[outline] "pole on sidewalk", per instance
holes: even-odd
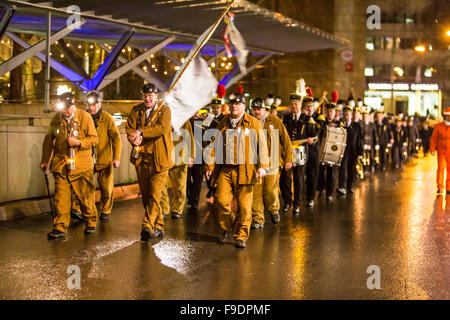
[[[51,211],[53,219],[54,217],[55,219],[55,213],[51,196],[50,192],[49,183],[47,172],[44,172],[44,173],[46,184],[47,191],[48,197],[50,204]]]

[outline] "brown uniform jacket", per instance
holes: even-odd
[[[98,139],[99,141],[96,147],[97,164],[95,166],[96,169],[99,170],[103,169],[109,166],[113,160],[120,161],[122,146],[119,130],[115,124],[111,114],[103,110],[101,115],[97,122],[98,127],[97,128]]]
[[[46,136],[43,144],[42,163],[48,163],[51,157],[50,171],[54,173],[62,173],[65,168],[69,150],[68,140],[70,129],[73,128],[72,135],[81,141],[81,145],[75,148],[75,169],[69,171],[69,176],[76,176],[89,170],[93,169],[94,165],[92,157],[92,147],[97,145],[98,141],[98,137],[93,120],[90,114],[83,110],[75,108],[75,113],[73,118],[71,128],[61,113],[56,114],[52,119]],[[74,133],[76,129],[77,133]]]
[[[171,118],[171,111],[169,107],[164,105],[158,105],[151,116],[151,121],[145,125],[145,105],[142,103],[134,107],[133,107],[129,115],[126,127],[127,134],[129,134],[140,128],[137,126],[138,119],[142,119],[141,126],[143,138],[142,144],[143,148],[142,154],[153,154],[156,170],[158,172],[166,171],[173,167],[172,155],[173,149]],[[137,166],[140,162],[141,158],[136,160],[132,159],[130,160]]]
[[[195,158],[195,144],[193,130],[190,121],[187,121],[180,129],[185,131],[178,134],[178,138],[174,137],[175,141],[174,142],[174,149],[183,141],[190,144],[190,153],[189,157],[193,159]],[[185,148],[183,147],[176,156],[174,160],[176,166],[185,165],[189,164],[189,158],[184,154]]]
[[[280,118],[272,115],[268,115],[265,120],[264,127],[267,131],[267,142],[269,154],[270,156],[272,151],[271,148],[272,147],[271,134],[272,130],[278,130],[279,134],[279,154],[280,158],[279,161],[279,165],[282,169],[286,163],[293,163],[293,150],[291,140],[285,127],[282,122]]]
[[[269,162],[267,145],[267,141],[261,139],[262,132],[261,131],[263,128],[260,121],[246,113],[245,113],[235,129],[241,127],[241,133],[251,129],[255,130],[258,144],[258,151],[257,164],[248,163],[246,160],[244,164],[238,164],[239,173],[238,182],[241,185],[262,183],[260,179],[256,177],[256,171],[260,168],[269,169]],[[227,129],[232,129],[230,121],[230,115],[226,115],[217,128],[222,134],[223,150],[223,160],[224,164],[208,165],[208,170],[213,170],[212,179],[212,185],[215,185],[221,169],[223,165],[225,165],[227,143],[226,145],[226,133]],[[250,153],[249,144],[245,142],[245,154],[247,158]]]

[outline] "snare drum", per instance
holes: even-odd
[[[345,152],[347,137],[347,132],[344,128],[336,127],[330,127],[326,126],[326,131],[323,137],[320,148],[320,163],[330,165],[336,166],[340,166]]]
[[[304,145],[300,145],[299,147],[293,149],[294,166],[302,166],[306,164],[307,159],[306,148]]]

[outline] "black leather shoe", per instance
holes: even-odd
[[[140,240],[143,241],[148,241],[150,238],[151,232],[150,234],[150,229],[148,228],[143,228],[140,234],[141,238]]]
[[[236,248],[240,248],[241,249],[246,248],[246,242],[242,240],[237,240],[235,246]]]
[[[72,218],[73,218],[79,221],[84,221],[84,219],[81,212],[76,211],[72,210],[70,214]]]
[[[289,204],[285,204],[282,211],[285,213],[289,211],[291,205]]]
[[[300,206],[295,206],[293,211],[293,215],[294,213],[296,215],[300,213]]]
[[[307,205],[308,208],[313,208],[314,206],[314,200],[312,200],[308,202]]]
[[[171,217],[172,215],[172,219],[179,219],[183,216],[182,215],[178,213],[172,212]]]
[[[224,231],[221,238],[220,238],[219,242],[222,244],[223,244],[227,243],[229,236],[230,232],[226,231]]]
[[[52,239],[64,238],[66,235],[67,234],[59,230],[55,229],[52,230],[52,231],[47,234],[48,238],[54,240]]]
[[[273,224],[278,224],[280,221],[280,216],[278,213],[276,214],[271,215],[271,219]]]
[[[101,213],[100,220],[105,221],[109,220],[109,214]]]
[[[252,222],[251,225],[251,229],[261,229],[263,228],[263,224],[258,223],[254,222]]]
[[[157,229],[153,232],[154,233],[150,235],[150,238],[154,238],[163,237],[164,235],[164,231],[159,229]]]
[[[86,227],[84,231],[85,234],[91,234],[95,233],[96,229],[95,227]]]

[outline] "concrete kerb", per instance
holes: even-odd
[[[50,213],[50,204],[47,198],[38,198],[40,199],[22,200],[0,204],[0,222],[17,220],[41,214]],[[117,202],[133,199],[140,197],[140,193],[138,184],[134,184],[132,185],[118,186],[114,188],[114,201]],[[96,190],[96,202],[99,202],[100,198],[100,191]]]

